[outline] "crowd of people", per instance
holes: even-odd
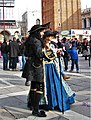
[[[21,42],[20,40],[15,38],[14,36],[13,39],[14,40],[10,40],[4,39],[3,43],[2,43],[0,48],[1,50],[1,54],[3,58],[3,70],[9,70],[16,71],[17,69],[17,63],[19,63],[20,70],[23,70],[26,60],[25,61],[24,50],[24,39],[22,38]]]
[[[44,110],[46,105],[49,111],[50,110],[58,110],[62,112],[63,112],[70,109],[70,105],[74,103],[75,92],[71,90],[70,86],[67,84],[66,80],[71,78],[65,74],[65,71],[68,71],[68,63],[70,59],[71,61],[71,66],[70,71],[71,73],[74,69],[74,65],[76,65],[76,72],[79,73],[79,63],[78,54],[81,52],[87,61],[88,54],[91,54],[91,40],[88,42],[87,38],[84,38],[83,42],[74,37],[71,41],[65,37],[61,40],[60,41],[59,32],[57,31],[52,31],[46,28],[46,26],[40,25],[34,25],[29,32],[29,35],[27,39],[22,38],[21,41],[19,39],[13,38],[13,40],[9,40],[4,39],[4,41],[1,45],[1,52],[3,59],[3,70],[9,70],[16,71],[17,69],[17,63],[19,63],[20,67],[19,71],[22,71],[22,77],[26,79],[25,85],[30,87],[29,93],[28,96],[27,105],[31,110],[32,108],[32,114],[35,116],[41,117],[45,117],[47,116]],[[40,111],[41,106],[45,105],[41,108],[43,109],[41,110]],[[64,63],[63,65],[62,59],[63,58]],[[42,104],[41,100],[42,101],[44,102]],[[88,52],[90,49],[90,53]]]
[[[10,70],[14,71],[18,70],[22,71],[26,62],[26,58],[25,58],[27,53],[25,53],[25,50],[26,42],[28,38],[17,39],[14,36],[13,40],[10,40],[4,39],[3,43],[0,43],[0,58],[3,57],[3,70]],[[68,71],[69,67],[68,69],[68,63],[71,59],[72,62],[71,67],[69,71],[73,71],[74,67],[74,64],[76,64],[76,71],[79,72],[78,58],[78,54],[80,54],[80,52],[85,59],[86,60],[88,59],[88,55],[91,54],[91,39],[89,42],[87,38],[82,39],[84,40],[78,40],[77,38],[69,39],[65,38],[67,37],[63,37],[63,39],[59,39],[60,43],[58,40],[58,37],[56,41],[57,43],[58,42],[57,45],[58,44],[59,44],[58,46],[62,49],[61,52],[61,58],[63,58],[64,64],[63,63],[64,69],[64,71]],[[76,60],[77,61],[73,61],[74,57]],[[57,32],[56,30],[54,33]],[[53,38],[52,41],[53,43]],[[19,65],[16,64],[18,63]]]

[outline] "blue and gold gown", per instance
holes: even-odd
[[[63,111],[65,111],[70,109],[70,105],[74,103],[75,102],[74,100],[75,92],[72,91],[70,87],[67,83],[63,78],[61,74],[61,78],[60,75],[59,71],[58,73],[59,69],[58,71],[59,67],[58,58],[56,57],[55,59],[49,62],[48,61],[47,59],[44,59],[44,69],[45,73],[46,87],[46,92],[47,98],[49,109],[54,110],[56,108],[57,108],[61,111],[65,110]],[[63,103],[63,107],[62,108],[62,103]],[[62,86],[61,84],[62,81]],[[63,98],[62,97],[63,95]],[[63,102],[62,101],[63,99]]]

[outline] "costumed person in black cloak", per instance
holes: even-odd
[[[31,81],[30,81],[31,75],[29,75],[29,69],[31,68],[29,67],[29,62],[30,62],[29,59],[27,59],[29,57],[28,51],[29,51],[29,47],[27,48],[27,41],[29,39],[29,37],[26,38],[26,42],[24,43],[24,55],[26,57],[26,63],[25,63],[25,67],[24,68],[22,76],[23,78],[26,78],[26,81],[25,81],[25,86],[30,86],[31,85]],[[48,22],[48,23],[41,25],[43,27],[43,31],[46,29],[47,30],[47,29],[51,29],[49,27],[50,26],[50,22]],[[43,43],[43,35],[45,34],[43,32],[41,32],[41,39]],[[29,101],[27,105],[29,108],[31,108],[31,105],[30,105],[31,104]],[[26,72],[26,71],[28,71]],[[27,48],[27,49],[26,48]],[[27,74],[28,73],[28,74]]]
[[[43,50],[43,40],[42,42],[41,36],[44,32],[45,27],[44,27],[41,25],[34,25],[29,32],[29,36],[25,43],[26,50],[25,55],[26,56],[28,60],[27,59],[28,63],[28,66],[26,66],[26,64],[22,74],[22,77],[28,76],[31,82],[31,85],[29,93],[28,99],[31,99],[32,113],[35,116],[42,117],[46,117],[46,115],[44,111],[42,109],[40,112],[39,107],[39,103],[43,95],[44,89],[44,76],[43,63],[43,59],[45,56]],[[28,70],[27,68],[28,67]]]

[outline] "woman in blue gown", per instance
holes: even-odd
[[[59,67],[59,63],[58,59],[57,54],[58,49],[57,49],[54,44],[54,48],[52,47],[51,46],[51,40],[52,40],[54,35],[52,31],[46,31],[44,35],[45,48],[45,52],[52,50],[53,52],[53,53],[55,56],[56,57],[52,59],[54,60],[50,59],[50,57],[50,56],[54,56],[53,55],[49,55],[49,59],[48,57],[47,59],[44,59],[44,66],[46,85],[46,90],[47,98],[49,109],[54,110],[55,108],[59,108],[57,109],[61,111],[65,111],[69,109],[70,109],[70,104],[73,104],[75,102],[74,99],[75,94],[71,89],[67,83],[68,82],[64,81],[62,74],[60,78],[60,73],[57,71],[60,71],[58,65]],[[61,68],[62,68],[62,64],[60,63],[61,64]],[[62,81],[62,85],[61,83]]]

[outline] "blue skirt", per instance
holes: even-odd
[[[45,64],[45,71],[46,81],[47,97],[49,109],[50,109],[54,110],[56,107],[61,111],[65,110],[63,111],[65,111],[69,109],[70,109],[70,104],[73,104],[74,103],[74,99],[75,93],[72,93],[71,96],[69,96],[65,89],[66,85],[64,86],[62,81],[62,85],[61,86],[61,81],[58,73],[54,64],[52,63],[49,64]],[[63,102],[63,106],[62,108],[62,104]],[[62,90],[61,88],[62,86]]]

